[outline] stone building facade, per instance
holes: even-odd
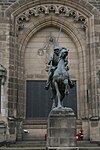
[[[18,127],[19,129],[20,122],[25,119],[26,109],[26,80],[47,80],[47,74],[45,70],[48,58],[50,57],[53,52],[52,47],[52,43],[49,50],[44,48],[44,44],[48,38],[57,39],[54,44],[58,44],[61,46],[68,47],[70,51],[69,54],[69,65],[72,79],[76,81],[77,89],[77,109],[78,119],[82,119],[84,131],[85,129],[87,133],[89,129],[88,118],[98,116],[100,116],[100,11],[99,0],[95,2],[92,0],[28,0],[5,0],[3,3],[3,0],[0,3],[0,63],[6,68],[7,72],[7,78],[5,84],[1,86],[1,109],[0,120],[6,122],[8,127],[10,128],[9,117],[17,118],[19,122]]]

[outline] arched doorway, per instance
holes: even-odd
[[[54,0],[52,4],[51,0],[45,1],[38,0],[36,1],[32,0],[26,1],[19,0],[6,11],[7,21],[10,20],[10,25],[8,25],[10,29],[9,35],[10,39],[9,46],[9,55],[14,58],[9,59],[9,75],[8,84],[9,88],[8,97],[8,107],[11,106],[8,110],[8,116],[12,116],[20,118],[25,118],[26,106],[26,91],[25,86],[26,80],[33,80],[33,76],[35,81],[37,80],[42,81],[46,79],[48,75],[39,76],[45,73],[43,72],[34,76],[31,75],[27,77],[25,65],[25,55],[27,52],[26,48],[29,42],[37,33],[42,31],[43,27],[45,29],[49,27],[54,27],[59,30],[62,25],[62,31],[67,35],[68,35],[73,42],[76,46],[78,59],[77,89],[77,106],[78,118],[88,118],[95,115],[100,113],[99,104],[99,87],[97,79],[96,74],[99,70],[99,65],[96,61],[97,58],[95,53],[95,49],[99,49],[99,41],[97,36],[99,35],[98,26],[99,19],[97,20],[99,14],[96,9],[86,1],[81,1],[73,0],[75,1],[63,0],[61,2],[58,0]],[[73,63],[74,64],[70,67],[77,71],[76,67],[77,65]],[[72,71],[74,70],[70,70],[73,78],[75,78],[73,75],[76,73]],[[97,37],[97,42],[95,37],[95,36]],[[35,61],[34,64],[35,66]]]
[[[48,61],[53,54],[53,49],[55,45],[59,46],[60,47],[67,47],[69,50],[69,64],[70,72],[72,79],[73,80],[77,81],[78,77],[78,63],[79,65],[78,58],[77,50],[76,46],[72,40],[69,35],[59,29],[58,28],[51,26],[53,27],[47,27],[38,31],[34,36],[32,36],[27,45],[25,52],[25,65],[26,85],[26,117],[28,118],[35,119],[33,118],[47,117],[51,109],[52,102],[51,101],[51,97],[52,95],[50,89],[49,91],[45,91],[44,89],[46,81],[48,77],[48,75],[46,71],[46,65],[48,62]],[[77,114],[77,97],[76,88],[77,86],[75,85],[74,89],[70,91],[70,92],[69,96],[66,96],[64,102],[64,104],[65,106],[73,108],[76,114]],[[59,31],[59,30],[60,30],[60,34]]]
[[[93,96],[90,94],[93,91],[95,94],[96,90],[92,90],[95,84],[95,80],[93,77],[92,80],[88,74],[90,70],[91,74],[91,75],[95,75],[95,67],[90,68],[90,64],[93,62],[95,65],[95,61],[93,56],[90,52],[90,48],[88,45],[89,41],[93,41],[94,36],[90,36],[93,32],[92,33],[93,27],[90,32],[89,28],[93,22],[92,17],[92,10],[88,11],[88,9],[87,4],[84,12],[81,8],[83,7],[84,9],[83,3],[77,3],[76,1],[72,3],[63,1],[60,4],[59,1],[54,1],[53,5],[51,5],[49,1],[45,3],[44,2],[40,4],[38,0],[36,5],[32,0],[30,0],[28,7],[27,9],[26,7],[26,3],[23,2],[21,5],[22,5],[21,10],[19,4],[16,6],[14,5],[16,9],[14,12],[13,7],[14,6],[10,7],[13,9],[8,9],[8,13],[7,15],[12,13],[12,17],[11,18],[14,25],[12,29],[15,34],[15,37],[18,36],[17,40],[19,40],[14,43],[20,43],[18,48],[19,52],[16,54],[20,53],[20,58],[19,56],[17,62],[18,60],[17,68],[18,76],[14,75],[19,79],[23,80],[23,97],[20,98],[21,93],[19,88],[17,94],[18,104],[22,104],[21,103],[25,104],[25,84],[24,82],[26,79],[24,62],[25,58],[25,53],[27,45],[31,38],[38,32],[44,28],[51,27],[55,27],[60,29],[60,28],[62,24],[62,31],[66,33],[70,38],[76,46],[78,59],[78,69],[77,90],[78,112],[78,117],[86,116],[88,115],[87,102],[87,93],[88,93],[89,93],[89,100],[91,97],[93,102],[94,101]],[[92,85],[90,89],[89,88],[89,92],[87,92],[87,86]],[[71,74],[74,75],[74,72],[71,71]],[[92,101],[90,105],[92,108]],[[78,9],[76,11],[76,5]],[[91,48],[93,52],[93,47],[91,47]],[[21,84],[20,83],[18,80],[18,84]],[[76,64],[73,68],[77,66]],[[22,110],[21,107],[20,110]],[[21,85],[18,86],[20,87]],[[24,111],[23,112],[25,115]]]

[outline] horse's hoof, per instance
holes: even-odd
[[[50,88],[47,86],[44,87],[46,91],[47,90]]]
[[[56,106],[52,106],[52,109],[56,108]]]
[[[57,109],[62,109],[62,106],[57,106]]]
[[[69,91],[65,91],[65,95],[68,95],[69,93]]]

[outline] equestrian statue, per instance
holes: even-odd
[[[49,68],[49,72],[48,70],[49,74],[48,79],[46,84],[45,89],[48,90],[51,84],[52,94],[53,96],[52,97],[53,105],[52,103],[52,108],[63,108],[63,103],[62,103],[64,98],[66,94],[69,94],[69,87],[72,88],[74,87],[74,85],[72,81],[71,80],[68,70],[69,70],[68,65],[68,54],[69,50],[68,49],[63,47],[60,49],[59,47],[55,47],[54,49],[54,53],[52,59],[51,57],[49,63],[48,61]],[[57,102],[58,100],[57,107],[56,106],[56,98],[57,96]]]

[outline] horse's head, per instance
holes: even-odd
[[[63,48],[65,47],[61,48],[60,54],[60,58],[61,58],[65,59],[66,57],[67,56],[68,56],[69,49],[67,48]]]

